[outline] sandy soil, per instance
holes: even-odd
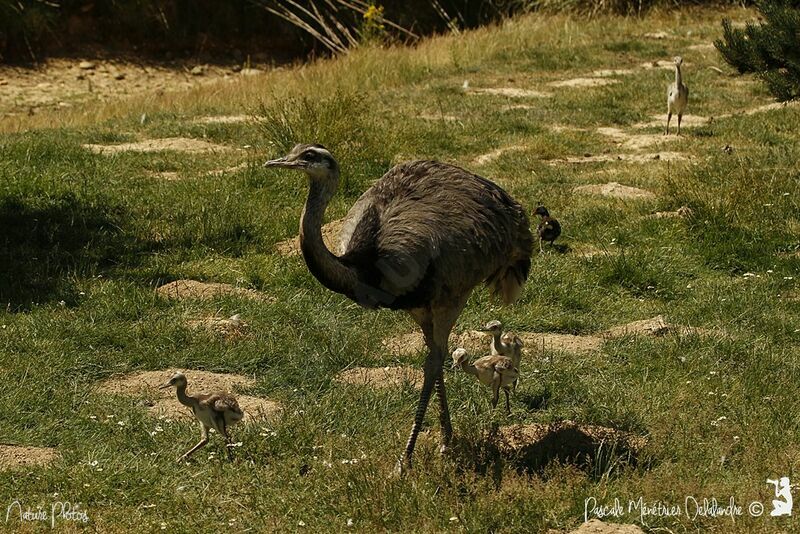
[[[258,68],[236,72],[231,68],[212,66],[201,66],[177,62],[163,65],[137,63],[121,61],[67,59],[52,59],[35,68],[24,68],[0,64],[0,118],[17,114],[34,114],[44,108],[56,109],[67,108],[81,102],[98,99],[107,101],[130,95],[179,91],[202,85],[224,81],[234,81],[241,76],[261,73]],[[196,73],[192,74],[193,67]]]
[[[191,328],[205,330],[213,334],[221,336],[230,339],[241,337],[246,335],[249,325],[237,314],[227,318],[214,316],[191,320],[187,321],[187,325]]]
[[[166,369],[155,371],[145,371],[122,375],[112,377],[100,383],[97,390],[102,393],[135,396],[145,394],[165,398],[171,398],[175,395],[172,389],[158,389],[178,370],[187,376],[188,392],[232,391],[236,389],[252,387],[255,383],[255,379],[241,375],[219,373],[197,370],[175,369]]]
[[[660,134],[629,134],[618,128],[610,127],[599,127],[597,132],[612,139],[617,145],[624,149],[633,150],[638,150],[649,147],[653,145],[665,142],[670,142],[678,139],[678,136],[667,136]]]
[[[267,296],[255,290],[235,287],[229,284],[221,283],[208,283],[191,280],[179,280],[162,285],[156,289],[156,293],[166,298],[183,300],[184,299],[195,299],[204,300],[226,295],[232,295],[257,300],[271,300]]]
[[[4,445],[0,444],[0,470],[13,469],[21,467],[30,467],[47,465],[56,460],[59,456],[56,449],[43,447],[35,447],[11,445]]]
[[[562,87],[578,88],[599,87],[614,84],[619,82],[619,80],[602,77],[593,78],[587,77],[579,77],[560,81],[552,82],[548,84],[553,87],[564,88]]]
[[[683,206],[675,211],[664,211],[656,212],[645,216],[642,218],[649,219],[654,219],[677,218],[689,218],[693,215],[693,210],[687,206]]]
[[[504,96],[512,98],[545,98],[552,97],[551,93],[534,90],[508,87],[503,87],[499,88],[480,88],[470,89],[466,92],[470,94]]]
[[[651,163],[654,161],[681,161],[689,159],[686,155],[676,152],[656,152],[654,153],[636,153],[632,154],[628,153],[610,154],[575,156],[550,160],[550,164],[555,165],[567,163],[572,164],[612,162],[639,163]]]
[[[689,336],[693,335],[706,336],[722,336],[723,332],[711,329],[681,325],[670,324],[663,315],[659,315],[652,318],[635,321],[625,324],[613,327],[603,332],[601,335],[607,338],[617,338],[627,336],[640,336],[659,337],[671,334],[681,336]]]
[[[216,153],[233,150],[240,150],[235,148],[211,143],[197,139],[175,137],[177,138],[151,139],[135,142],[109,145],[91,144],[85,144],[83,147],[93,152],[105,155],[114,155],[123,152],[147,152],[172,151],[190,153]]]
[[[526,147],[519,145],[513,145],[511,146],[503,147],[478,156],[472,161],[476,164],[480,165],[489,163],[495,160],[504,154],[508,152],[516,151],[525,150]]]
[[[517,334],[524,343],[523,351],[526,353],[532,352],[549,351],[561,351],[575,353],[582,353],[595,351],[601,349],[604,339],[594,336],[583,336],[567,334],[550,333],[521,332]]]
[[[623,199],[651,199],[656,197],[652,192],[639,188],[623,185],[616,182],[610,182],[605,184],[595,184],[580,186],[573,189],[577,193],[583,193]]]
[[[628,524],[606,523],[598,519],[591,519],[568,534],[644,534],[644,531],[638,526],[634,524]]]
[[[336,377],[335,380],[340,383],[363,386],[368,386],[378,388],[387,388],[400,387],[407,383],[417,389],[421,388],[423,380],[423,372],[419,369],[404,367],[384,367],[378,368],[357,367],[341,371]]]

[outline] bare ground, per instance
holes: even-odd
[[[423,372],[419,369],[404,367],[384,367],[378,368],[357,367],[341,371],[336,377],[335,380],[340,383],[363,386],[369,386],[377,388],[389,388],[398,387],[408,384],[417,389],[421,388],[423,380]]]
[[[197,153],[217,153],[240,149],[216,144],[197,139],[176,137],[177,138],[151,139],[135,142],[108,145],[96,144],[84,144],[83,147],[95,153],[106,155],[113,155],[124,152],[148,152],[171,151],[196,154]]]
[[[206,300],[221,296],[231,295],[261,301],[273,299],[253,289],[240,288],[224,283],[209,283],[192,280],[178,280],[162,285],[156,289],[156,293],[163,297],[171,299],[193,299]]]
[[[570,88],[580,88],[599,87],[619,83],[619,80],[613,79],[606,77],[581,77],[570,79],[552,82],[548,85],[559,88],[569,87]]]
[[[629,134],[618,128],[608,127],[597,128],[597,132],[612,139],[619,146],[624,149],[633,150],[638,150],[662,143],[677,140],[678,136],[667,136],[659,134]]]
[[[651,199],[656,197],[652,192],[639,188],[623,185],[616,182],[611,182],[604,184],[594,184],[575,187],[574,190],[577,193],[582,193],[622,199]]]
[[[185,374],[187,378],[189,392],[232,391],[236,389],[252,387],[255,383],[255,379],[241,375],[220,373],[198,370],[174,369],[166,369],[155,371],[143,371],[112,377],[100,383],[97,390],[102,393],[133,396],[142,395],[147,395],[165,398],[174,397],[174,391],[167,389],[162,390],[158,387],[168,381],[174,373],[179,371]]]
[[[575,353],[582,353],[595,351],[600,349],[604,341],[601,337],[572,335],[571,334],[549,333],[521,332],[517,334],[523,342],[525,352],[554,351],[561,351]]]
[[[229,339],[239,338],[246,335],[249,325],[237,314],[227,318],[216,316],[212,316],[199,319],[188,320],[187,325],[191,328],[205,330],[213,334]]]
[[[498,88],[478,88],[470,89],[466,92],[469,94],[504,96],[512,98],[545,98],[552,97],[552,93],[545,92],[529,89],[525,89],[509,87],[502,87]]]
[[[656,212],[645,216],[642,218],[649,219],[660,219],[677,218],[686,219],[691,217],[693,213],[692,209],[686,206],[682,206],[682,207],[675,211],[664,211]]]
[[[639,526],[632,524],[605,523],[598,519],[591,519],[568,534],[644,534],[644,532]]]
[[[502,147],[487,153],[478,156],[472,161],[476,164],[481,165],[489,163],[495,160],[504,154],[509,152],[516,151],[525,150],[525,147],[521,145],[512,145],[510,146]]]
[[[56,460],[59,456],[55,448],[8,445],[0,444],[0,470],[5,470],[22,467],[46,466]]]
[[[711,329],[681,325],[670,324],[662,314],[649,319],[635,321],[625,324],[613,327],[603,332],[602,336],[608,338],[617,338],[627,336],[641,336],[660,337],[668,334],[672,334],[680,336],[689,336],[693,335],[706,336],[719,336],[724,334],[720,331]]]
[[[618,154],[605,154],[595,155],[587,154],[583,156],[574,156],[550,160],[550,163],[554,165],[567,163],[574,164],[609,162],[644,163],[651,163],[654,161],[681,161],[689,159],[686,155],[676,152],[662,152],[635,154],[622,153]]]

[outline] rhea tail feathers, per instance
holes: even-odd
[[[530,258],[523,258],[510,265],[502,267],[486,280],[486,284],[494,296],[499,297],[503,304],[510,304],[517,300],[521,293],[524,284],[527,279],[531,264]]]

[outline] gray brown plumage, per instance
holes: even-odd
[[[423,387],[404,458],[409,464],[430,397],[435,387],[439,399],[444,451],[452,435],[441,366],[448,352],[448,337],[473,288],[483,282],[506,303],[512,302],[519,294],[528,274],[533,240],[525,210],[500,187],[492,182],[458,167],[434,161],[417,161],[401,164],[391,169],[360,197],[346,217],[341,234],[338,256],[331,253],[322,240],[321,228],[326,207],[338,185],[339,165],[322,145],[297,145],[283,158],[267,162],[265,166],[303,170],[308,175],[310,188],[300,226],[301,251],[311,273],[327,288],[343,294],[366,308],[382,307],[407,311],[422,329],[429,352],[425,362]]]
[[[677,114],[677,135],[680,135],[680,131],[682,116],[688,104],[689,91],[687,86],[683,83],[681,70],[682,58],[678,56],[674,58],[675,68],[675,81],[668,86],[667,102],[668,114],[665,136],[669,134],[669,126],[671,118],[673,114]]]
[[[169,380],[159,387],[163,389],[175,386],[177,391],[177,398],[180,403],[190,408],[201,425],[201,438],[200,442],[176,460],[179,462],[187,458],[197,450],[208,443],[208,431],[211,427],[225,439],[227,453],[230,459],[230,437],[228,433],[228,427],[240,421],[244,415],[235,397],[227,393],[217,392],[206,394],[202,393],[193,395],[186,394],[187,380],[183,373],[177,372]]]
[[[500,388],[504,391],[506,402],[506,411],[510,414],[509,390],[518,377],[518,371],[510,357],[495,355],[485,356],[476,360],[471,364],[467,362],[468,358],[466,350],[462,348],[458,348],[452,353],[453,367],[460,366],[463,371],[476,377],[483,384],[491,387],[493,393],[492,404],[493,410],[497,406]]]

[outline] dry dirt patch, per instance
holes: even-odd
[[[675,65],[674,61],[670,60],[657,60],[653,61],[647,62],[641,64],[640,68],[645,70],[656,69],[674,69]],[[685,62],[684,61],[683,65],[688,67],[689,63]]]
[[[344,222],[343,218],[329,222],[322,227],[323,240],[328,249],[335,252],[339,250],[339,236]],[[297,256],[301,254],[299,235],[294,237],[281,241],[275,244],[275,248],[282,256]]]
[[[546,465],[553,460],[558,460],[564,463],[574,463],[579,466],[591,464],[600,450],[613,450],[617,456],[633,462],[647,443],[646,438],[612,428],[593,425],[584,425],[569,421],[547,424],[518,424],[501,427],[494,434],[490,434],[489,441],[493,442],[502,456],[507,457],[519,468],[527,470],[536,470]]]
[[[270,298],[255,290],[235,287],[229,284],[221,283],[209,283],[192,280],[178,280],[162,285],[156,289],[156,293],[163,297],[180,300],[189,299],[193,299],[206,300],[221,296],[231,295],[256,300],[269,300]]]
[[[552,93],[545,92],[529,89],[525,89],[509,87],[503,87],[499,88],[481,88],[469,89],[467,92],[471,94],[502,96],[513,98],[547,98],[552,96]]]
[[[159,370],[138,372],[109,378],[101,383],[96,390],[101,393],[136,397],[145,395],[148,399],[145,404],[152,415],[172,419],[193,417],[190,410],[178,402],[174,388],[159,389],[177,370]],[[254,379],[242,375],[218,373],[198,370],[179,370],[187,376],[189,394],[219,391],[231,392],[236,389],[251,387],[256,383]],[[258,397],[235,394],[238,402],[245,413],[245,422],[257,416],[271,416],[282,408],[278,402]]]
[[[580,77],[576,78],[552,82],[548,84],[553,87],[562,88],[566,87],[575,88],[584,88],[604,86],[614,84],[619,82],[619,80],[613,79],[606,77]]]
[[[250,121],[254,121],[260,118],[249,115],[241,114],[236,115],[220,115],[200,117],[195,122],[203,124],[230,124],[245,123]]]
[[[480,165],[486,164],[491,162],[495,160],[504,154],[508,152],[525,150],[525,147],[520,145],[513,145],[511,146],[503,147],[484,154],[478,156],[474,159],[474,163]]]
[[[574,164],[612,162],[639,163],[651,163],[655,161],[681,161],[689,159],[684,154],[676,152],[659,152],[655,153],[633,154],[605,154],[595,155],[587,154],[583,156],[574,156],[550,160],[550,165],[564,164],[562,163]]]
[[[633,74],[635,71],[632,69],[600,69],[592,72],[592,76],[597,77],[605,77],[625,75]]]
[[[59,456],[55,448],[8,445],[0,444],[0,470],[4,470],[25,467],[43,466],[51,463],[57,459]]]
[[[652,192],[642,189],[624,185],[614,182],[610,182],[605,184],[594,184],[575,187],[573,192],[597,195],[622,199],[651,199],[656,197]]]
[[[679,218],[686,219],[691,217],[693,213],[692,209],[686,206],[682,206],[682,207],[675,211],[664,211],[656,212],[645,216],[642,218],[649,219],[660,219]]]
[[[644,534],[644,532],[639,526],[632,524],[605,523],[598,519],[591,519],[568,534]]]
[[[92,144],[84,144],[83,147],[95,153],[106,155],[113,155],[124,152],[141,152],[143,153],[165,151],[172,151],[188,153],[214,153],[233,150],[238,150],[228,146],[214,144],[203,140],[188,138],[174,137],[176,138],[152,139],[136,142],[116,144],[112,145]]]
[[[698,44],[691,45],[687,48],[690,50],[704,52],[713,52],[717,50],[713,43],[700,43]]]
[[[625,149],[634,150],[639,150],[659,143],[672,141],[679,138],[676,136],[669,136],[650,134],[628,134],[618,128],[608,127],[597,128],[597,132],[612,139],[620,146]]]
[[[246,322],[242,320],[239,313],[227,318],[216,316],[207,317],[200,319],[189,320],[187,324],[190,328],[201,329],[205,330],[213,334],[228,338],[233,338],[240,337],[245,335],[249,326]]]
[[[561,351],[575,353],[583,353],[595,351],[600,349],[604,341],[602,338],[593,336],[583,336],[567,334],[550,333],[521,332],[517,334],[523,342],[525,352],[552,351]]]
[[[209,372],[200,370],[167,370],[144,371],[123,375],[115,376],[105,380],[98,387],[98,391],[102,393],[133,396],[145,394],[152,394],[163,398],[174,397],[174,391],[167,389],[161,390],[157,388],[166,382],[177,371],[184,373],[187,378],[189,391],[230,391],[234,389],[252,387],[255,383],[255,379],[241,375]]]
[[[392,355],[412,356],[420,353],[426,350],[426,346],[421,332],[417,331],[404,334],[397,335],[383,340],[382,343]],[[488,353],[490,338],[488,334],[478,331],[467,331],[460,333],[451,333],[449,340],[449,346],[453,348],[458,347],[464,347],[471,356],[482,356]]]
[[[713,118],[696,115],[687,114],[682,116],[681,124],[681,128],[692,128],[705,126],[713,122]],[[653,127],[666,128],[666,115],[659,114],[655,114],[650,116],[652,120],[634,124],[633,127],[639,129]],[[671,126],[677,126],[677,118],[673,116],[673,121],[671,121]],[[677,136],[669,136],[670,139],[674,139]],[[662,136],[665,141],[668,136]]]
[[[659,315],[652,318],[635,321],[625,324],[613,327],[603,332],[602,336],[608,338],[618,338],[626,336],[639,336],[660,337],[668,334],[672,334],[680,336],[686,336],[697,335],[702,336],[719,335],[722,333],[711,329],[679,325],[670,324],[663,315]]]
[[[423,381],[423,372],[419,369],[404,367],[396,367],[385,367],[377,368],[357,367],[345,370],[339,373],[335,379],[338,382],[351,385],[368,386],[378,388],[387,388],[398,387],[408,384],[417,389],[421,388]]]

